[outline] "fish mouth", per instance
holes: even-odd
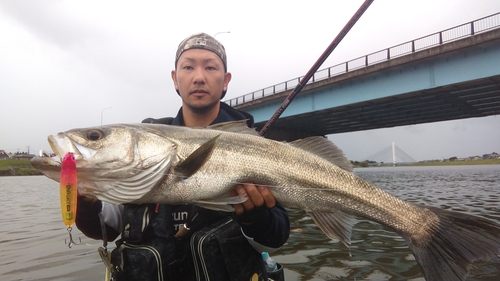
[[[46,176],[47,177],[53,180],[58,182],[60,181],[61,159],[59,156],[46,156],[40,155],[42,156],[36,156],[31,159],[31,165]]]
[[[40,151],[40,155],[32,158],[31,163],[32,166],[49,178],[58,182],[60,181],[60,175],[62,158],[69,152],[73,153],[75,157],[75,160],[87,160],[95,154],[95,150],[84,147],[75,143],[69,138],[62,133],[60,133],[55,136],[52,135],[48,137],[48,142],[55,155],[52,156],[44,151]],[[78,168],[78,161],[77,163],[77,170]]]
[[[68,152],[73,153],[76,161],[78,176],[78,191],[80,195],[82,195],[95,198],[95,197],[99,198],[99,194],[104,193],[112,187],[107,182],[101,183],[97,181],[89,180],[88,173],[84,172],[86,163],[96,152],[96,151],[78,144],[73,141],[63,133],[59,133],[56,135],[50,135],[48,138],[48,142],[55,155],[51,156],[43,151],[40,151],[40,155],[32,158],[31,165],[41,172],[47,177],[57,182],[60,182],[61,166],[62,159]]]
[[[74,142],[68,137],[61,133],[60,133],[55,136],[51,135],[47,138],[50,146],[56,155],[61,158],[67,153],[70,152],[74,154],[76,160],[90,159],[96,152],[95,150],[82,146]]]

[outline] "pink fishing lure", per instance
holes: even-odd
[[[60,198],[61,210],[63,221],[67,227],[71,227],[75,222],[76,218],[77,204],[77,179],[76,162],[74,154],[68,151],[64,157],[61,164],[60,185]]]

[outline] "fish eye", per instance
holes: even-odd
[[[100,130],[94,129],[87,131],[87,139],[94,141],[96,141],[102,139],[104,135],[102,131]]]

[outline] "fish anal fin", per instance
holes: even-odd
[[[338,239],[345,245],[349,247],[351,240],[351,236],[352,230],[354,226],[357,222],[356,218],[353,216],[337,210],[330,212],[308,212],[308,213],[314,221],[325,234],[331,239]]]
[[[332,142],[328,138],[320,136],[313,136],[291,142],[289,144],[315,154],[329,161],[334,164],[340,168],[345,170],[349,172],[353,171],[352,164],[345,156],[341,149],[340,149]]]
[[[205,209],[206,209],[218,211],[233,212],[234,210],[233,206],[231,205],[238,204],[245,202],[245,201],[249,198],[238,195],[239,196],[226,197],[222,197],[204,200],[198,200],[193,203]]]
[[[234,208],[232,206],[228,205],[215,205],[201,201],[196,201],[198,202],[194,202],[194,204],[202,208],[215,211],[232,212],[234,211]]]
[[[174,169],[176,173],[186,177],[190,177],[193,174],[200,168],[202,167],[211,154],[215,145],[216,141],[220,135],[218,135],[203,144],[192,153],[181,163]]]

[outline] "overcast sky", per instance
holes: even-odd
[[[181,40],[195,32],[205,32],[214,36],[225,45],[228,57],[228,69],[233,75],[226,98],[232,98],[303,75],[307,72],[363,2],[359,0],[343,1],[310,1],[306,2],[272,1],[51,1],[1,0],[0,6],[0,148],[8,152],[25,151],[36,153],[41,149],[51,151],[46,139],[48,135],[73,128],[116,123],[136,123],[147,117],[175,116],[181,104],[170,77],[176,49]],[[499,12],[500,0],[425,0],[417,1],[389,0],[376,0],[321,67],[325,68],[366,54]],[[463,157],[500,151],[500,116],[485,117],[335,135],[329,136],[351,160],[361,160],[389,146],[393,142],[416,160],[448,158],[454,156]]]

